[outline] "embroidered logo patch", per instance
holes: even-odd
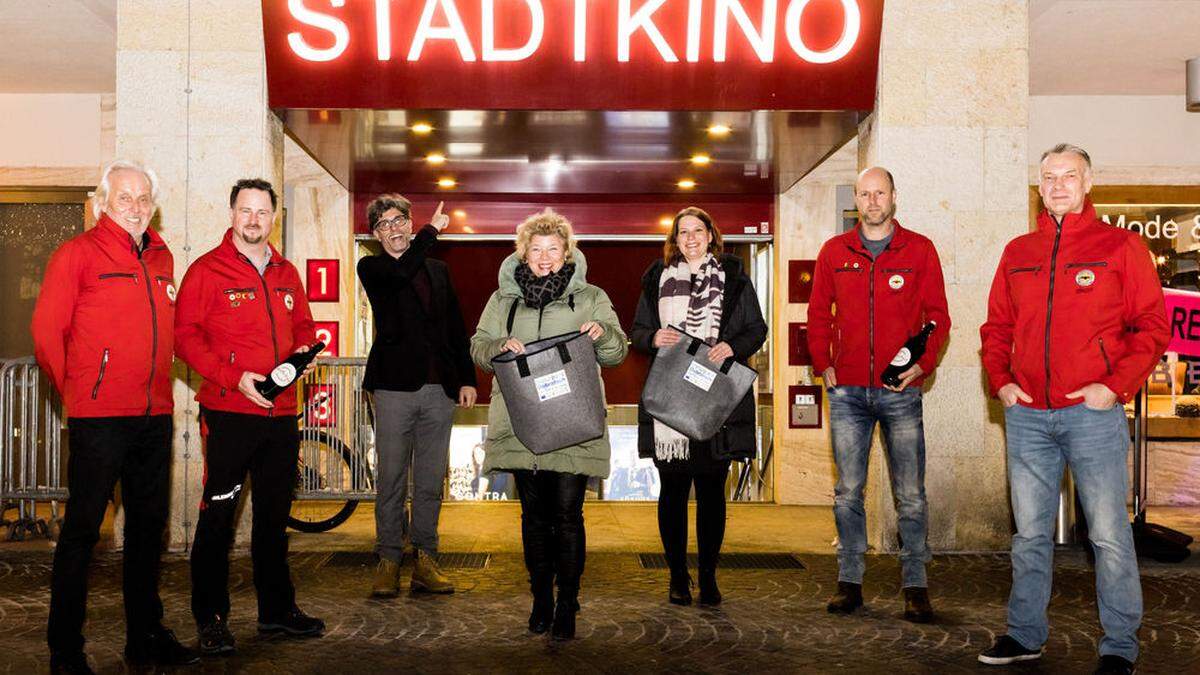
[[[900,290],[904,286],[905,282],[904,278],[898,274],[893,274],[888,280],[888,286],[894,290]]]
[[[293,310],[294,304],[294,300],[292,295],[289,293],[283,297],[284,304],[286,308],[289,312]]]
[[[1096,277],[1094,271],[1087,269],[1085,269],[1078,272],[1075,276],[1075,281],[1078,286],[1083,287],[1090,287],[1095,281]]]

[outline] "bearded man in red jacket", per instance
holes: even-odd
[[[862,172],[855,184],[855,200],[860,216],[857,228],[828,240],[818,255],[809,307],[809,345],[815,372],[820,373],[828,393],[832,446],[839,477],[835,487],[834,512],[838,535],[838,589],[826,605],[829,612],[849,613],[861,606],[867,542],[864,494],[871,443],[876,423],[881,427],[898,517],[898,528],[902,544],[900,557],[906,620],[919,623],[932,621],[933,611],[927,588],[926,564],[930,558],[927,542],[928,512],[925,489],[925,443],[923,429],[922,383],[934,370],[951,327],[940,261],[933,243],[926,237],[901,226],[895,218],[896,192],[893,177],[885,168],[877,167]],[[929,321],[935,324],[923,355],[900,375],[896,387],[883,383],[884,371],[908,341]]]
[[[206,656],[234,652],[235,640],[229,629],[228,556],[234,533],[237,506],[248,474],[253,488],[251,553],[258,604],[258,632],[310,637],[324,632],[325,622],[298,609],[287,560],[288,546],[286,525],[295,486],[299,448],[296,388],[290,387],[269,401],[255,387],[280,362],[296,352],[306,351],[315,340],[315,328],[298,270],[269,243],[278,200],[271,183],[261,179],[243,179],[234,184],[229,198],[231,226],[218,246],[193,262],[181,284],[176,322],[177,351],[181,359],[205,379],[196,398],[201,405],[201,432],[204,439],[204,487],[191,558],[193,615],[197,623],[200,652]]]
[[[63,398],[68,424],[70,454],[67,468],[69,493],[64,524],[54,555],[48,633],[52,672],[90,673],[82,632],[86,612],[87,570],[115,484],[120,481],[125,512],[123,585],[127,636],[125,655],[130,662],[178,665],[198,661],[194,652],[181,646],[171,631],[162,626],[163,610],[158,591],[160,553],[169,509],[173,403],[170,373],[173,356],[174,281],[173,258],[161,236],[149,227],[157,208],[158,181],[153,171],[133,162],[117,161],[106,166],[92,202],[97,225],[63,244],[50,258],[30,325],[38,363]]]
[[[1136,394],[1159,360],[1170,338],[1162,290],[1149,250],[1136,234],[1100,221],[1088,196],[1092,185],[1091,159],[1083,149],[1062,143],[1041,156],[1039,191],[1045,207],[1038,218],[1036,231],[1013,239],[1003,252],[990,292],[987,322],[981,327],[982,357],[992,393],[1004,404],[1011,503],[1017,530],[1012,542],[1013,581],[1008,606],[1008,631],[978,657],[983,664],[1000,665],[1040,658],[1048,633],[1047,607],[1051,590],[1055,520],[1064,466],[1069,466],[1086,516],[1095,553],[1099,615],[1104,630],[1097,673],[1132,673],[1137,655],[1142,602],[1139,573],[1126,501],[1129,433],[1123,405]]]

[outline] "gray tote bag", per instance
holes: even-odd
[[[600,376],[593,341],[586,333],[575,332],[548,338],[527,344],[525,354],[503,353],[491,361],[509,416],[514,433],[520,442],[535,454],[540,455],[602,437],[606,428],[606,417]]]
[[[643,407],[649,415],[692,440],[705,441],[714,437],[750,389],[757,376],[756,372],[730,358],[716,365],[708,360],[710,347],[703,341],[672,326],[668,328],[683,335],[677,343],[659,349],[649,373],[642,394]]]

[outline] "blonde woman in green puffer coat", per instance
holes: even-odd
[[[589,476],[608,477],[610,452],[609,436],[536,456],[515,437],[499,387],[493,382],[483,471],[511,471],[515,476],[522,509],[522,540],[534,600],[528,628],[537,634],[550,630],[554,639],[574,638],[579,582],[585,559],[585,538],[582,505]],[[471,342],[472,359],[485,371],[492,372],[491,359],[506,351],[523,354],[527,343],[573,331],[586,332],[593,338],[599,365],[614,368],[628,355],[628,342],[606,292],[586,282],[586,260],[576,247],[569,220],[549,209],[528,218],[517,228],[516,251],[501,264],[498,289],[490,297]],[[557,581],[557,601],[553,593]]]

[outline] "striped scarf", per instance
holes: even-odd
[[[675,326],[713,346],[718,342],[722,315],[722,302],[725,286],[725,274],[715,258],[708,254],[694,277],[686,260],[682,257],[673,264],[664,268],[659,283],[658,311],[661,327]],[[654,419],[655,457],[663,461],[690,458],[688,438]]]

